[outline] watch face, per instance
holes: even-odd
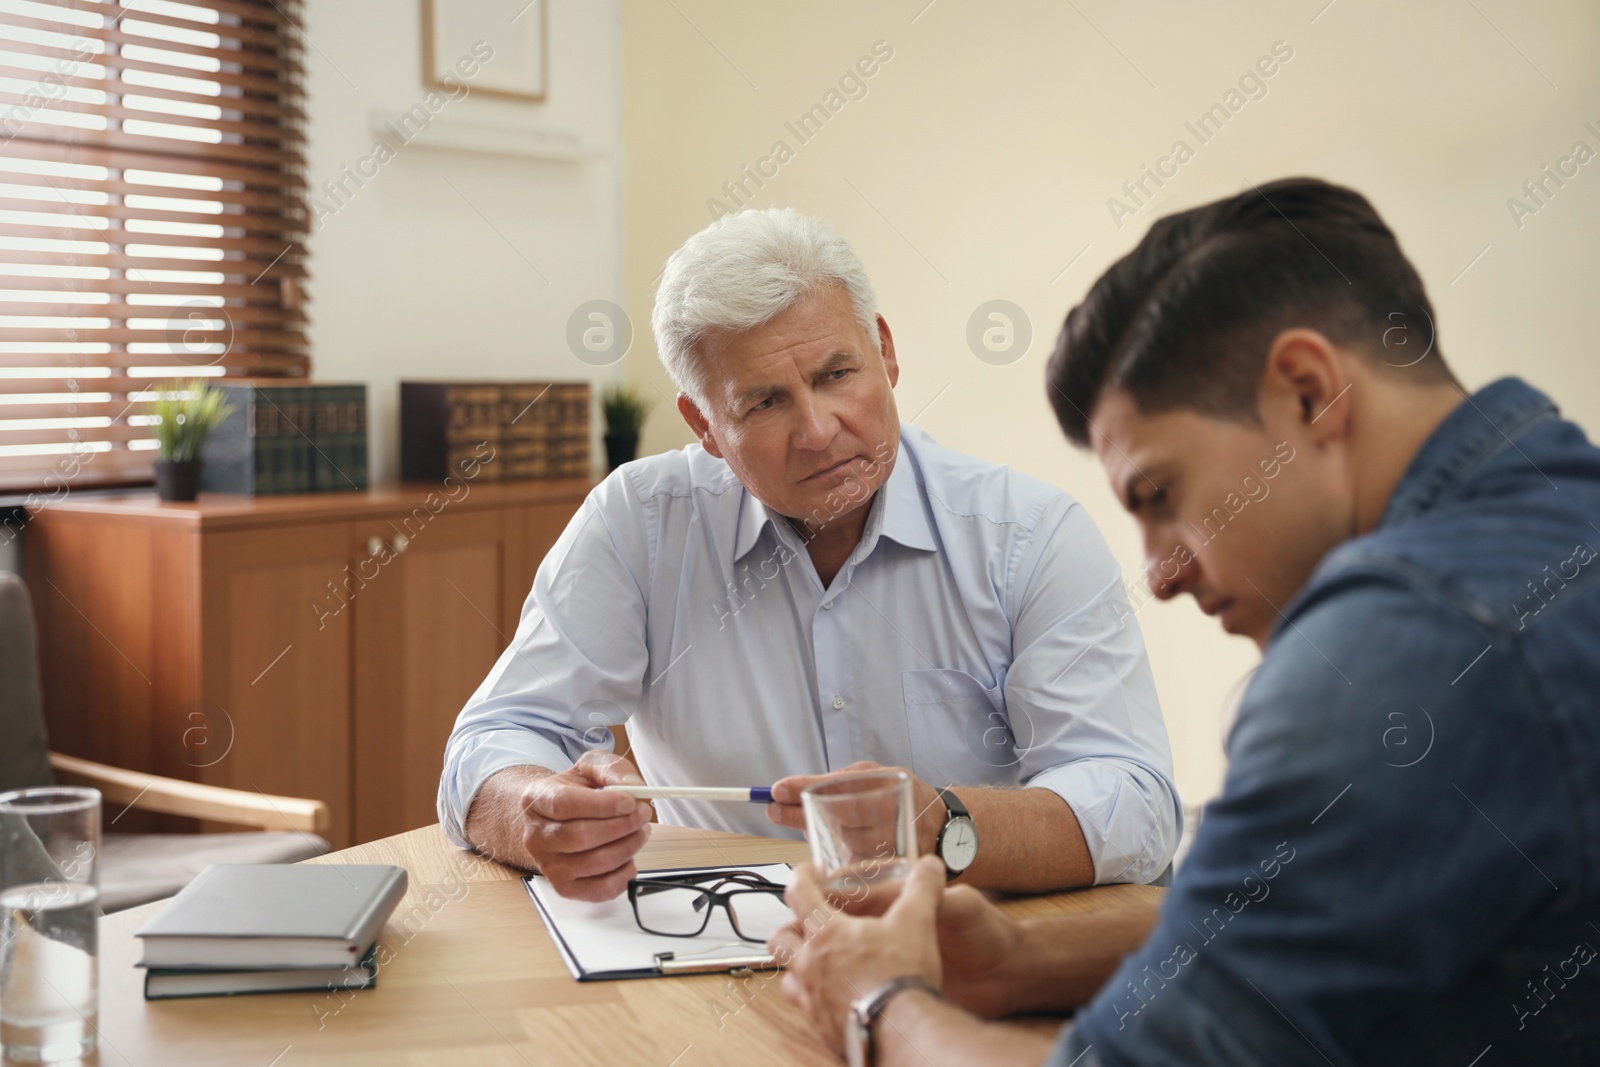
[[[939,848],[943,861],[950,870],[962,871],[971,865],[975,858],[978,844],[975,826],[969,818],[958,817],[951,820],[944,829]]]

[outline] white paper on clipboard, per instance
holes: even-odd
[[[522,879],[568,970],[578,982],[659,976],[663,973],[657,963],[657,954],[672,953],[675,960],[692,960],[710,965],[724,958],[734,962],[765,953],[765,945],[741,940],[733,931],[725,908],[716,908],[705,931],[696,937],[671,937],[652,934],[640,929],[625,893],[610,901],[595,904],[559,897],[545,877],[532,875]],[[786,863],[737,867],[681,868],[640,872],[640,878],[661,877],[693,872],[744,871],[755,873],[776,884],[788,885],[792,872]],[[729,968],[743,964],[730,962]]]

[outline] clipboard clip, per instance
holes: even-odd
[[[764,953],[710,958],[677,958],[675,952],[654,953],[653,960],[661,975],[676,975],[718,973],[748,974],[757,971],[782,970],[772,955]]]

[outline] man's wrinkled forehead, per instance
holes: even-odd
[[[823,286],[767,322],[746,330],[710,330],[695,347],[708,368],[713,371],[712,391],[737,402],[748,394],[780,386],[794,369],[807,376],[864,358],[872,343],[856,319],[848,295]]]

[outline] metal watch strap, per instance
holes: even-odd
[[[876,1043],[872,1035],[872,1025],[885,1010],[890,1000],[901,992],[910,989],[919,989],[942,999],[941,991],[919,975],[907,975],[887,981],[853,1003],[852,1008],[866,1036],[866,1050],[865,1063],[869,1066],[876,1062]]]
[[[947,809],[947,815],[935,844],[935,851],[943,861],[942,845],[945,831],[955,818],[965,818],[971,821],[970,812],[954,793],[945,788],[935,786],[935,791]],[[946,864],[947,880],[952,880],[964,872],[954,870]]]

